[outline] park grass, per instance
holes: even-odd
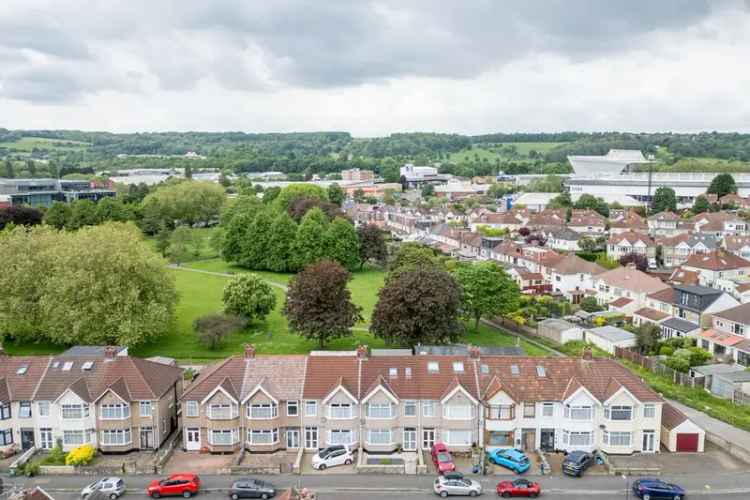
[[[544,154],[557,147],[566,144],[562,142],[517,142],[515,143],[503,143],[495,145],[482,144],[453,153],[449,156],[449,161],[457,163],[474,161],[478,157],[480,162],[485,161],[492,163],[498,160],[507,159],[507,155],[498,151],[505,146],[515,146],[518,153],[521,157],[527,157],[531,150]]]
[[[34,148],[52,150],[81,150],[90,147],[88,143],[78,141],[55,139],[48,138],[30,137],[27,136],[12,142],[1,142],[0,147],[3,147],[24,152],[31,152]]]
[[[502,329],[496,328],[480,323],[479,328],[475,329],[467,324],[465,332],[460,342],[463,343],[481,346],[506,347],[520,346],[528,356],[541,357],[550,355],[550,352],[527,341],[521,338],[519,343],[518,337]]]
[[[750,172],[750,162],[746,162],[737,160],[727,160],[715,158],[697,157],[681,158],[672,165],[661,163],[657,163],[652,166],[654,172],[685,172],[744,173]],[[644,172],[650,170],[648,165],[638,167],[637,171]]]

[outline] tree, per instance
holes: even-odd
[[[389,343],[405,346],[413,346],[417,344],[441,344],[456,341],[462,331],[462,326],[458,318],[462,303],[461,288],[453,276],[441,269],[424,266],[405,270],[388,277],[384,286],[378,293],[378,300],[373,312],[370,332]]]
[[[225,314],[210,314],[196,319],[193,323],[193,327],[196,332],[201,343],[208,349],[215,350],[221,347],[226,337],[245,328],[247,324],[246,320],[238,316]]]
[[[192,173],[192,169],[191,165],[187,164],[184,169],[184,177],[189,180],[191,180],[193,177]]]
[[[312,184],[290,184],[282,189],[274,199],[274,205],[281,210],[288,210],[294,200],[301,198],[314,198],[323,201],[328,201],[327,192],[322,187]],[[268,189],[264,194],[264,203],[268,193]]]
[[[394,190],[392,189],[387,189],[384,191],[383,198],[383,203],[386,205],[390,206],[394,206],[396,203],[396,199],[394,195]]]
[[[170,244],[171,231],[165,226],[164,226],[156,233],[155,242],[156,249],[160,254],[161,256],[166,257]]]
[[[293,249],[297,231],[297,225],[293,219],[285,212],[281,212],[273,221],[270,231],[270,236],[268,240],[268,245],[266,263],[268,270],[276,272],[286,272],[293,271],[295,268]]]
[[[581,300],[580,304],[581,310],[591,313],[601,311],[605,309],[597,303],[596,297],[589,296]]]
[[[359,243],[359,250],[360,270],[366,262],[371,261],[376,263],[381,266],[385,265],[387,258],[387,249],[384,234],[380,228],[373,224],[367,224],[357,227],[357,235]]]
[[[46,225],[8,230],[0,236],[0,260],[4,265],[0,278],[0,287],[6,295],[0,303],[0,336],[35,342],[49,342],[59,345],[85,344],[135,346],[155,339],[169,332],[177,297],[173,275],[165,268],[165,263],[142,238],[137,228],[131,224],[107,223],[73,232],[58,231]]]
[[[400,182],[400,171],[398,163],[392,158],[385,158],[382,162],[380,166],[380,174],[384,181],[388,183],[395,183]]]
[[[609,257],[603,254],[595,258],[595,263],[607,269],[614,269],[620,266],[619,262],[615,259]]]
[[[708,194],[716,194],[717,198],[720,198],[728,194],[737,194],[737,187],[734,179],[732,175],[728,173],[721,173],[713,179],[707,191]]]
[[[652,209],[653,213],[658,213],[664,211],[676,212],[677,208],[677,201],[674,189],[664,186],[658,188],[655,192],[652,203]]]
[[[572,202],[571,197],[569,192],[565,191],[559,195],[552,199],[547,206],[548,209],[568,208],[572,206]]]
[[[197,253],[200,253],[194,251],[196,244],[195,236],[191,229],[185,226],[179,226],[169,236],[167,252],[173,262],[180,263],[188,260]]]
[[[96,208],[96,218],[99,223],[106,221],[124,222],[133,219],[133,214],[129,207],[120,201],[112,198],[104,198],[97,203]]]
[[[270,204],[276,200],[282,189],[278,186],[267,187],[263,192],[263,197],[262,199],[264,204]]]
[[[252,218],[262,209],[264,208],[264,204],[254,195],[239,195],[234,200],[230,200],[222,211],[220,218],[220,224],[227,227],[230,223],[233,217],[239,214],[249,214]]]
[[[629,254],[622,256],[619,260],[620,265],[626,266],[632,262],[638,270],[644,272],[648,269],[648,260],[647,256],[643,254],[633,253],[629,253]]]
[[[239,262],[243,254],[243,246],[246,240],[246,236],[255,217],[255,214],[249,213],[238,213],[236,216],[232,217],[226,227],[222,246],[221,255],[226,261],[233,262]]]
[[[34,208],[26,206],[9,206],[11,207],[0,208],[0,231],[10,224],[26,226],[31,226],[41,224],[43,216],[42,217],[42,212]]]
[[[268,245],[271,234],[270,232],[273,221],[269,210],[262,210],[253,218],[252,222],[245,233],[243,239],[240,243],[240,254],[238,260],[240,265],[249,269],[262,270],[267,268],[268,250]]]
[[[326,254],[326,241],[325,236],[327,228],[328,222],[326,217],[320,209],[314,208],[307,213],[303,218],[297,230],[293,247],[293,254],[294,264],[296,269],[301,269],[322,259]]]
[[[352,224],[343,218],[337,217],[328,225],[324,240],[325,240],[325,256],[330,259],[336,261],[350,271],[354,270],[360,265],[359,252],[359,243],[356,230]]]
[[[424,184],[421,190],[421,196],[426,199],[431,197],[435,195],[435,189],[434,185],[427,183],[429,184]]]
[[[469,264],[460,264],[453,273],[462,289],[462,310],[465,316],[474,320],[474,328],[478,329],[480,319],[506,315],[518,309],[520,305],[520,291],[517,285],[497,263],[490,261]]]
[[[189,181],[184,181],[165,185],[158,188],[144,199],[142,205],[153,203],[157,206],[162,217],[170,221],[193,226],[197,223],[208,224],[218,218],[226,201],[226,195],[223,187],[213,182]]]
[[[327,191],[328,199],[331,203],[341,206],[346,196],[344,190],[336,183],[334,183],[329,186]]]
[[[581,250],[585,252],[593,252],[597,251],[600,247],[599,243],[593,238],[589,236],[585,236],[578,240],[578,245]]]
[[[68,204],[60,202],[54,202],[47,210],[44,215],[44,223],[58,229],[63,229],[67,227],[69,219],[71,215],[71,210]]]
[[[420,267],[442,267],[441,263],[434,251],[430,248],[421,244],[413,242],[408,242],[400,245],[390,264],[390,272],[395,273],[405,269],[410,269]]]
[[[67,228],[74,230],[79,229],[85,226],[95,225],[99,223],[97,216],[96,203],[90,200],[84,199],[75,200],[71,205],[71,212]]]
[[[363,189],[362,188],[358,188],[354,191],[353,196],[353,200],[357,203],[365,203],[365,194]]]
[[[605,217],[609,217],[609,207],[605,201],[601,198],[596,197],[587,193],[586,194],[582,194],[574,204],[572,208],[579,209],[590,209],[595,211]]]
[[[639,348],[642,353],[651,353],[655,351],[659,344],[659,340],[661,335],[661,330],[659,326],[652,323],[646,322],[639,326],[636,331],[636,341]]]
[[[305,214],[313,208],[319,208],[326,215],[327,219],[331,220],[337,217],[344,215],[340,206],[333,203],[315,198],[298,198],[292,201],[288,209],[288,212],[297,223],[305,216]]]
[[[244,317],[251,322],[255,320],[263,321],[276,307],[276,296],[271,286],[255,274],[242,274],[231,279],[225,286],[223,292],[224,312]]]
[[[338,263],[330,261],[321,261],[307,267],[290,280],[283,312],[287,319],[291,330],[308,339],[317,341],[321,349],[331,340],[351,335],[351,329],[357,322],[362,320],[361,308],[351,301],[351,293],[346,286],[352,275]]]
[[[4,177],[10,179],[14,178],[15,174],[13,164],[10,159],[6,159],[4,163]]]
[[[705,196],[702,195],[697,197],[694,203],[692,210],[693,214],[698,214],[710,211],[711,205]]]

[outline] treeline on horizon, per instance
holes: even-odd
[[[378,169],[383,160],[392,159],[398,163],[407,162],[475,163],[508,171],[507,163],[518,168],[520,161],[534,165],[567,163],[566,156],[574,154],[604,154],[610,149],[638,149],[646,153],[670,152],[666,164],[674,163],[682,158],[714,158],[731,161],[750,161],[750,134],[709,132],[695,133],[558,132],[554,133],[497,133],[471,136],[467,135],[423,132],[392,134],[386,137],[356,138],[347,132],[272,133],[216,132],[180,132],[120,133],[67,130],[11,130],[0,128],[0,143],[12,143],[24,137],[32,137],[87,143],[85,148],[39,150],[36,154],[47,154],[50,159],[69,165],[117,168],[181,166],[182,159],[137,158],[137,165],[130,159],[117,158],[118,154],[135,155],[182,155],[189,151],[194,151],[208,158],[193,166],[223,169],[240,173],[276,170],[287,173],[329,173],[355,167]],[[534,152],[491,159],[484,158],[452,159],[451,154],[476,148],[486,148],[497,151],[509,145],[526,143]],[[546,147],[535,151],[533,143],[547,143]],[[0,149],[0,156],[9,151],[7,146]]]

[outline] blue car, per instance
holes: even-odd
[[[683,500],[685,493],[684,489],[677,485],[665,482],[659,479],[653,478],[647,478],[634,481],[632,489],[635,496],[644,500],[660,499]]]
[[[522,451],[517,449],[496,449],[488,452],[488,457],[491,463],[502,466],[520,474],[526,472],[530,467],[530,461]]]

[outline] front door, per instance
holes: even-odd
[[[555,433],[554,429],[541,429],[541,440],[540,447],[543,451],[547,451],[547,452],[555,450]]]
[[[300,444],[300,440],[299,429],[287,429],[286,436],[286,444],[287,448],[299,448]]]
[[[643,431],[642,452],[655,452],[655,431],[648,430]]]
[[[423,441],[422,448],[427,450],[431,449],[435,442],[435,429],[423,429]]]
[[[140,432],[140,449],[152,449],[154,446],[153,435],[153,431],[151,427],[142,428]]]
[[[533,451],[535,448],[535,436],[536,432],[535,429],[522,429],[522,445],[524,451]]]
[[[25,450],[29,449],[34,446],[35,439],[34,436],[34,429],[21,429],[21,441],[22,449]]]
[[[186,449],[189,451],[193,451],[200,450],[201,446],[200,429],[196,428],[188,428],[186,431]]]
[[[415,428],[405,428],[404,431],[403,449],[409,451],[416,450],[417,446],[417,432]]]
[[[305,448],[310,449],[318,449],[318,427],[305,427]]]
[[[49,428],[41,428],[40,431],[40,444],[41,448],[46,449],[52,449],[53,445],[52,430]]]

